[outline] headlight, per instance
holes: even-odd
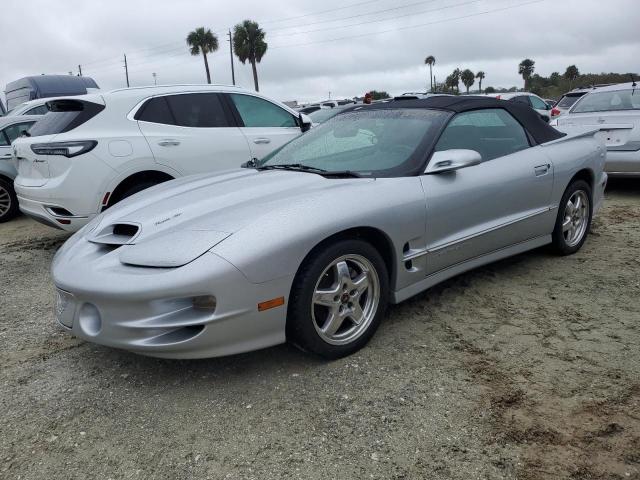
[[[44,155],[61,155],[69,158],[89,152],[96,146],[98,142],[94,140],[89,140],[85,141],[56,142],[48,143],[39,143],[31,145],[31,149],[35,154]]]

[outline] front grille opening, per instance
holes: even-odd
[[[129,224],[115,224],[113,227],[113,235],[131,237],[135,236],[137,234],[139,227],[135,225]]]

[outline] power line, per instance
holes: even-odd
[[[427,3],[432,3],[439,0],[424,0],[412,3],[376,11],[363,13],[346,17],[330,19],[321,20],[309,23],[302,25],[296,25],[292,26],[280,27],[274,29],[270,29],[270,32],[295,28],[299,28],[301,26],[309,26],[326,23],[329,23],[357,18],[384,13],[397,10],[411,7]],[[272,36],[282,35],[286,35],[284,34],[277,34]]]
[[[511,9],[519,7],[543,2],[548,0],[534,0],[530,1],[508,6],[456,17],[414,25],[401,27],[378,31],[340,37],[304,43],[298,43],[286,45],[278,45],[268,47],[271,49],[298,47],[332,42],[381,34],[417,28],[464,19]]]
[[[437,8],[414,12],[409,13],[386,18],[370,20],[362,22],[345,25],[316,29],[299,32],[276,34],[276,36],[292,36],[305,34],[351,27],[374,23],[389,21],[401,18],[410,17],[436,12],[480,2],[484,0],[470,0],[465,2],[464,2]],[[419,3],[425,3],[424,1]]]
[[[310,16],[333,12],[347,9],[366,4],[374,3],[380,0],[367,0],[369,1],[364,1],[336,8],[320,11],[313,12],[293,17],[275,20],[271,20],[261,21],[260,23],[266,24],[273,23],[277,23],[304,18]]]

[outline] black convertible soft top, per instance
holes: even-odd
[[[530,134],[537,144],[550,142],[566,135],[548,125],[535,110],[525,104],[488,97],[480,96],[436,96],[424,99],[415,99],[372,104],[365,107],[369,109],[423,108],[451,111],[455,113],[482,109],[501,108],[509,112]]]

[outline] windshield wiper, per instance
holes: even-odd
[[[281,164],[265,165],[255,168],[258,170],[265,170],[278,169],[287,170],[302,171],[306,171],[314,173],[322,173],[326,172],[326,170],[319,168],[309,166],[298,163],[293,163],[291,164]]]
[[[306,172],[318,174],[327,177],[350,177],[359,178],[362,176],[356,172],[353,172],[349,170],[333,171],[301,164],[297,163],[291,164],[284,164],[264,165],[260,167],[257,167],[257,170],[276,170],[276,169]]]

